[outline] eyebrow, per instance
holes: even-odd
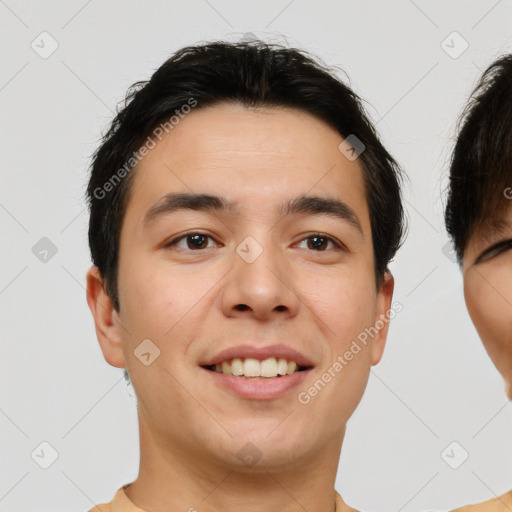
[[[169,193],[164,196],[148,209],[144,217],[143,225],[146,226],[159,217],[182,210],[202,211],[207,213],[236,212],[238,204],[223,197],[207,194],[177,193]],[[337,199],[315,196],[305,195],[286,201],[278,210],[282,216],[301,215],[327,215],[346,222],[363,234],[361,223],[354,210],[344,202]]]

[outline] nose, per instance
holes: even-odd
[[[294,290],[294,277],[291,267],[287,264],[285,255],[281,254],[277,248],[271,247],[270,242],[265,244],[258,243],[254,238],[248,237],[247,242],[242,242],[233,257],[233,269],[227,274],[221,298],[222,310],[226,317],[251,317],[260,321],[291,318],[297,314],[301,303]]]

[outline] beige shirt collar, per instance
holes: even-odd
[[[109,504],[98,505],[89,512],[147,512],[138,507],[129,499],[123,489],[129,485],[128,483],[117,491],[111,503]],[[344,503],[340,495],[335,491],[336,512],[357,512],[356,510],[349,507]]]
[[[123,489],[129,485],[128,483],[117,491],[111,503],[108,504],[98,505],[88,512],[147,512],[138,507],[129,499]],[[458,509],[452,512],[508,512],[512,511],[512,491],[498,498],[482,503],[468,506]],[[344,503],[340,495],[335,491],[336,512],[358,512],[351,508]]]

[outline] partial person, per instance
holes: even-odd
[[[464,295],[469,314],[489,356],[503,377],[506,395],[512,401],[512,55],[506,55],[494,62],[484,73],[470,99],[461,118],[459,132],[451,161],[448,198],[445,213],[446,226],[453,242],[455,251],[463,273]],[[500,496],[495,496],[483,503],[460,508],[456,512],[510,512],[512,508],[512,490]]]

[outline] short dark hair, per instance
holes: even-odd
[[[89,242],[93,263],[99,268],[106,290],[116,310],[120,311],[117,274],[120,232],[134,174],[131,170],[136,166],[137,160],[134,156],[154,129],[195,101],[196,109],[221,103],[236,102],[248,107],[288,107],[307,112],[329,124],[345,138],[352,134],[364,144],[364,151],[358,156],[364,167],[364,177],[372,234],[377,287],[380,287],[387,266],[401,244],[404,228],[403,210],[400,189],[401,171],[398,165],[382,145],[372,124],[364,111],[361,99],[322,63],[316,61],[304,51],[258,40],[234,43],[220,41],[182,48],[174,54],[154,73],[149,81],[137,82],[128,90],[123,108],[119,109],[92,160],[90,181],[87,190],[87,198],[90,211]]]
[[[445,221],[447,230],[453,242],[458,261],[462,263],[464,253],[470,238],[475,231],[491,229],[499,225],[499,216],[512,204],[506,194],[507,186],[512,186],[512,53],[501,57],[491,64],[481,77],[468,102],[459,121],[459,132],[451,158],[448,197],[445,212]]]

